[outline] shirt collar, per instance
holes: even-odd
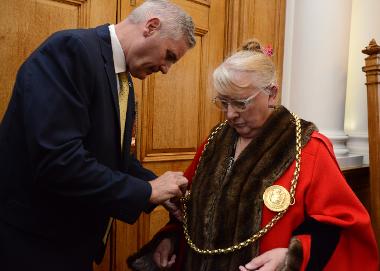
[[[112,49],[115,72],[116,73],[126,72],[126,63],[124,53],[121,46],[120,42],[116,34],[115,27],[113,24],[108,26],[110,27],[109,28],[111,40]]]

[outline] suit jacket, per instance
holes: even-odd
[[[113,62],[111,42],[107,24],[93,29],[68,30],[55,33],[30,55],[18,72],[12,96],[0,128],[0,222],[8,226],[62,247],[79,246],[83,257],[91,261],[98,249],[110,216],[131,223],[135,222],[142,211],[150,208],[149,200],[151,193],[151,187],[146,181],[156,177],[153,173],[143,168],[139,162],[129,154],[132,127],[135,115],[133,90],[129,92],[128,107],[125,129],[124,148],[121,152],[117,83]],[[29,253],[39,253],[31,247]],[[11,242],[5,246],[15,246]],[[0,262],[2,256],[0,247]]]

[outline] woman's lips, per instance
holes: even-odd
[[[245,124],[243,123],[234,123],[233,126],[238,127],[240,128],[245,126]]]

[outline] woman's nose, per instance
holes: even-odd
[[[227,119],[232,119],[238,116],[239,115],[237,111],[230,105],[232,104],[228,104],[226,112],[226,115]]]

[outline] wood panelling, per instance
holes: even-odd
[[[251,38],[255,38],[259,40],[263,46],[272,45],[274,53],[272,59],[276,67],[278,83],[281,89],[284,42],[285,12],[286,4],[286,0],[274,0],[270,1],[266,0],[228,0],[228,29],[226,53],[229,54],[239,48],[244,41]],[[281,96],[281,91],[278,96],[279,100]]]
[[[91,0],[90,3],[90,11],[89,22],[88,26],[90,27],[94,27],[105,23],[115,24],[117,20],[118,1],[116,0]]]
[[[171,69],[167,75],[157,74],[150,77],[143,90],[144,96],[144,105],[148,107],[147,113],[143,119],[148,123],[146,132],[147,138],[145,153],[141,157],[143,162],[150,161],[154,161],[154,157],[158,157],[158,161],[167,160],[176,160],[185,157],[189,160],[192,158],[200,140],[199,128],[197,123],[202,123],[203,118],[200,114],[201,103],[205,92],[201,93],[201,76],[202,69],[201,65],[202,61],[202,38],[197,36],[197,45],[182,59],[175,65]],[[163,123],[162,120],[168,120]]]
[[[0,98],[0,121],[2,118],[9,101],[17,70],[21,64],[34,49],[39,46],[41,42],[54,32],[64,29],[81,28],[98,25],[107,22],[114,23],[116,20],[116,14],[117,0],[16,0],[1,0],[0,5],[0,78],[1,85]]]
[[[210,6],[198,1],[172,1],[180,6],[193,17],[196,27],[196,35],[197,43],[195,47],[191,50],[175,65],[171,69],[167,75],[156,74],[149,77],[142,85],[142,121],[141,125],[145,128],[142,133],[142,137],[140,153],[140,159],[144,162],[153,162],[170,161],[191,160],[204,135],[203,131],[204,125],[198,125],[205,122],[204,115],[204,106],[207,93],[206,88],[206,84],[207,77],[204,76],[207,72],[208,67],[207,62],[207,57],[209,46],[212,46],[208,42],[210,18]],[[213,22],[215,29],[218,29],[218,24]],[[214,51],[219,51],[223,52],[223,48],[218,48]]]
[[[210,5],[210,1],[212,0],[190,0],[188,1],[192,1],[196,3],[202,4],[208,6]]]
[[[183,171],[189,164],[194,155],[197,148],[208,134],[210,130],[220,119],[220,112],[212,105],[211,100],[214,95],[211,86],[211,73],[216,66],[220,64],[224,57],[225,35],[225,0],[210,1],[200,0],[175,0],[174,2],[180,6],[193,17],[195,23],[197,44],[179,62],[172,66],[167,75],[157,74],[151,75],[145,80],[134,79],[136,98],[138,102],[137,123],[137,153],[144,166],[151,169],[157,174],[161,174],[168,170],[177,171]],[[148,241],[168,220],[168,212],[162,207],[158,207],[149,215],[142,215],[137,223],[132,226],[119,222],[115,228],[117,239],[113,240],[111,251],[116,250],[116,256],[117,270],[127,270],[125,261],[128,256]],[[132,6],[129,0],[120,2],[121,10],[118,20],[122,19],[136,6]],[[142,0],[137,0],[136,5],[142,4]]]
[[[40,43],[48,36],[55,31],[66,28],[74,28],[83,27],[87,21],[88,8],[87,1],[64,1],[42,0],[20,0],[16,1],[12,0],[2,0],[0,4],[0,78],[1,85],[0,98],[0,121],[2,118],[10,98],[17,70],[21,64]]]
[[[369,172],[369,167],[367,166],[361,166],[363,167],[349,168],[343,169],[342,172],[351,188],[369,212],[371,211],[370,206],[370,195]]]

